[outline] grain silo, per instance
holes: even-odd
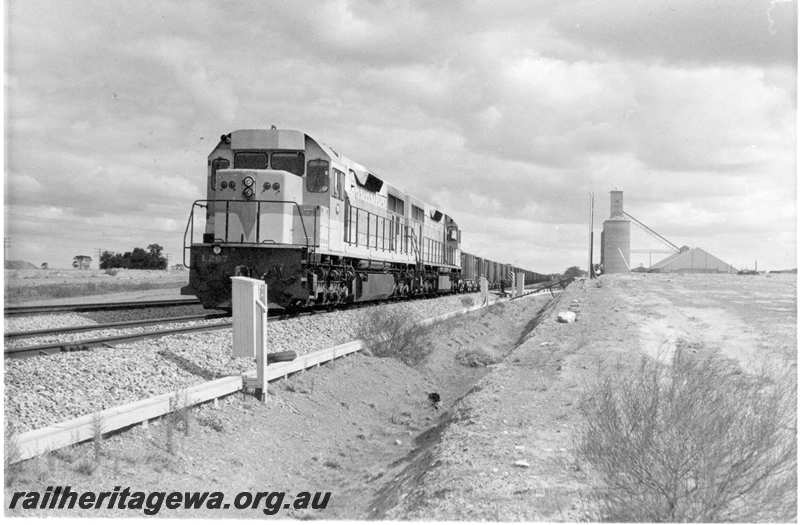
[[[630,220],[626,218],[623,212],[623,192],[616,190],[610,192],[610,217],[603,222],[603,228],[601,234],[601,262],[604,273],[622,273],[629,272],[630,250]]]

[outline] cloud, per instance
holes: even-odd
[[[427,1],[386,2],[330,0],[309,5],[295,2],[193,2],[190,9],[180,2],[55,2],[32,0],[8,5],[6,209],[15,238],[59,236],[52,249],[68,264],[75,248],[91,245],[92,235],[121,250],[152,240],[179,254],[186,215],[192,200],[203,197],[207,155],[221,134],[238,128],[277,126],[304,130],[408,191],[436,202],[462,225],[469,248],[548,272],[583,263],[587,192],[598,193],[598,207],[607,210],[607,190],[620,186],[633,213],[676,236],[701,245],[713,244],[724,258],[757,244],[775,266],[794,266],[793,251],[762,243],[761,238],[787,239],[794,230],[796,76],[794,3],[685,1],[635,2],[474,1],[457,4]],[[18,241],[13,249],[43,255],[43,249]]]
[[[773,0],[727,0],[723,2],[688,0],[645,2],[634,0],[618,0],[611,2],[596,0],[584,0],[560,4],[550,23],[564,38],[581,42],[599,56],[629,57],[641,60],[695,65],[728,63],[741,64],[782,63],[793,67],[796,62],[797,8],[795,1]]]

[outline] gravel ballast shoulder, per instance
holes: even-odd
[[[89,319],[82,315],[74,313],[57,313],[59,314],[34,315],[4,318],[4,330],[6,333],[11,332],[16,332],[79,326],[99,324],[96,321]]]

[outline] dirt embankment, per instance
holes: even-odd
[[[743,370],[766,367],[776,371],[796,368],[796,293],[794,279],[722,275],[632,275],[606,277],[594,282],[576,282],[563,295],[557,310],[576,309],[579,315],[575,324],[557,324],[552,313],[503,363],[478,383],[470,394],[457,403],[436,442],[405,469],[384,492],[388,497],[377,500],[371,518],[443,520],[557,521],[600,520],[594,492],[598,486],[574,455],[576,432],[582,420],[577,406],[587,386],[609,375],[628,373],[643,355],[666,359],[681,340],[696,352],[716,352],[736,362]]]
[[[15,490],[40,490],[49,485],[66,483],[79,490],[109,490],[117,485],[130,486],[132,490],[220,490],[229,498],[241,491],[331,491],[329,508],[317,511],[283,511],[275,517],[312,517],[332,519],[359,519],[371,514],[372,502],[383,494],[381,487],[388,485],[431,440],[435,440],[443,416],[489,369],[485,365],[501,361],[531,327],[531,321],[550,297],[542,296],[500,304],[437,325],[426,339],[430,356],[415,368],[391,358],[381,358],[358,354],[271,384],[268,404],[261,404],[249,397],[229,396],[218,407],[206,406],[191,411],[188,437],[183,432],[183,423],[158,422],[146,430],[140,427],[102,440],[100,461],[96,465],[92,443],[72,447],[29,462],[6,495]],[[265,518],[261,509],[214,511],[161,511],[164,516],[240,517]],[[73,511],[69,515],[142,515],[134,511]],[[427,396],[434,391],[441,396],[441,408],[435,408]]]

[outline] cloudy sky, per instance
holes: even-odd
[[[222,133],[241,128],[276,126],[303,130],[374,170],[378,175],[441,206],[463,226],[464,249],[543,272],[556,272],[574,264],[587,266],[587,194],[595,191],[599,219],[608,215],[608,190],[624,189],[626,209],[676,243],[702,247],[737,267],[784,268],[796,266],[796,2],[770,0],[436,1],[165,1],[13,0],[6,2],[6,122],[5,233],[12,258],[67,267],[76,253],[96,256],[97,248],[120,251],[158,241],[177,263],[191,201],[204,197],[207,156]],[[634,234],[633,249],[661,248],[644,234]],[[648,262],[648,254],[635,254],[633,262]]]

